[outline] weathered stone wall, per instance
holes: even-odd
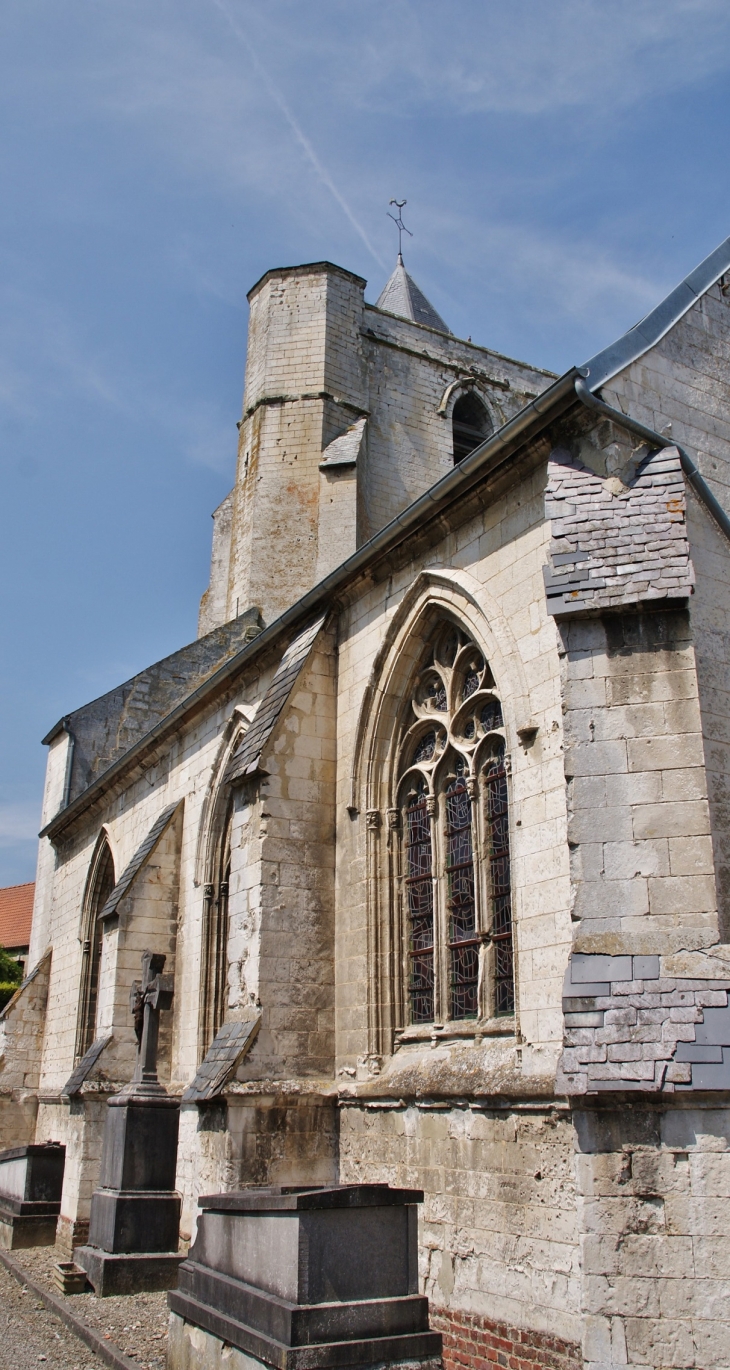
[[[325,630],[320,636],[295,685],[286,708],[261,757],[262,779],[251,802],[244,792],[236,808],[232,846],[229,950],[231,987],[245,983],[248,1001],[261,1002],[263,1013],[261,1030],[239,1073],[244,1078],[332,1075],[334,1060],[334,800],[336,735],[334,634]],[[238,841],[239,816],[248,831]]]
[[[438,331],[366,305],[363,317],[363,350],[367,369],[368,443],[367,461],[359,473],[358,520],[358,542],[365,541],[453,467],[452,413],[459,392],[456,388],[442,405],[447,392],[460,379],[472,384],[485,404],[495,430],[552,381],[552,375]]]
[[[688,508],[689,533],[697,583],[690,609],[706,770],[706,778],[713,852],[720,937],[723,942],[730,943],[730,632],[728,624],[728,606],[730,602],[730,564],[727,541],[707,512],[694,497],[690,497]]]
[[[276,1088],[231,1085],[221,1097],[204,1106],[182,1103],[176,1186],[184,1196],[181,1225],[184,1241],[193,1237],[196,1225],[198,1196],[205,1193],[228,1192],[249,1184],[324,1184],[336,1182],[338,1170],[338,1119],[335,1092],[318,1093],[315,1088],[283,1082]]]
[[[710,943],[718,938],[713,860],[696,671],[689,617],[685,611],[651,611],[569,621],[561,625],[564,648],[565,764],[569,798],[573,920],[578,922],[576,949],[583,951],[654,953]]]
[[[33,1141],[37,1108],[37,1094],[39,1083],[52,952],[50,948],[36,965],[0,1015],[0,1150]]]
[[[547,613],[542,574],[547,552],[547,532],[541,508],[546,468],[542,462],[509,491],[484,497],[484,508],[443,539],[438,549],[381,575],[341,616],[339,657],[337,853],[337,920],[338,1070],[358,1070],[358,1060],[381,1050],[372,1041],[372,1003],[375,979],[380,973],[373,962],[378,910],[387,921],[387,808],[393,801],[379,780],[379,764],[369,780],[368,720],[376,714],[385,691],[397,698],[401,683],[396,667],[426,606],[429,615],[452,615],[485,650],[503,700],[511,765],[512,850],[517,957],[518,1013],[516,1024],[527,1074],[553,1071],[562,1036],[561,988],[570,942],[570,904],[559,670],[555,625]],[[368,866],[369,812],[377,811],[380,821],[375,827],[380,855]],[[538,730],[521,741],[517,730],[531,725]]]
[[[582,1233],[582,1304],[585,1316],[584,1353],[586,1370],[618,1365],[632,1367],[696,1367],[700,1370],[727,1367],[730,1342],[730,1247],[727,1236],[727,1208],[730,1195],[730,1111],[724,1106],[647,1107],[644,1102],[623,1102],[576,1114],[578,1208]]]
[[[323,448],[363,412],[363,380],[358,343],[364,281],[338,268],[322,264],[268,273],[252,293],[243,418],[240,431],[238,470],[234,487],[227,618],[250,605],[260,605],[265,622],[271,622],[315,583],[318,551],[320,464]],[[211,582],[211,597],[220,595]]]
[[[219,625],[228,621],[228,584],[230,568],[231,533],[233,509],[233,492],[230,492],[213,513],[213,530],[210,579],[209,587],[204,593],[201,599],[198,624],[198,636],[202,637]]]
[[[573,1131],[568,1113],[559,1107],[496,1108],[486,1100],[450,1104],[427,1099],[418,1103],[343,1103],[340,1127],[340,1181],[382,1182],[425,1190],[419,1237],[421,1286],[436,1308],[462,1314],[484,1314],[513,1328],[527,1328],[575,1342],[581,1338],[579,1238],[575,1194]]]

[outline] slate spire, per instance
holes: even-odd
[[[451,332],[446,324],[405,269],[402,256],[399,251],[396,267],[382,291],[376,303],[376,307],[446,333]]]

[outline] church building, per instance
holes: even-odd
[[[450,1369],[730,1366],[730,238],[622,338],[560,377],[454,336],[405,269],[401,256],[376,305],[364,302],[365,280],[328,261],[268,271],[253,287],[235,486],[214,514],[211,577],[200,606],[199,639],[61,719],[47,734],[48,759],[27,978],[0,1016],[0,1147],[56,1141],[67,1148],[57,1239],[66,1260],[87,1238],[108,1099],[132,1078],[136,1046],[129,996],[145,949],[164,957],[174,996],[160,1019],[160,1080],[181,1102],[177,1171],[183,1246],[195,1236],[198,1196],[250,1186],[377,1182],[424,1191],[418,1234],[419,1278]]]

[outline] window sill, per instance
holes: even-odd
[[[394,1041],[394,1050],[397,1051],[400,1046],[415,1043],[429,1042],[434,1045],[441,1041],[456,1041],[471,1040],[477,1045],[485,1038],[499,1038],[514,1037],[516,1028],[514,1015],[487,1020],[474,1020],[447,1023],[443,1025],[425,1024],[406,1028],[397,1032]]]

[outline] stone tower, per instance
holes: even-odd
[[[401,255],[375,306],[364,301],[365,280],[328,262],[271,270],[249,291],[250,315],[245,386],[235,487],[215,512],[210,584],[201,602],[199,637],[257,607],[268,625],[454,466],[454,408],[466,395],[481,408],[486,436],[544,387],[548,375],[455,337],[404,267]]]
[[[250,318],[245,388],[235,488],[216,512],[211,583],[201,606],[201,633],[257,605],[268,624],[355,549],[355,481],[348,479],[353,462],[334,460],[332,468],[340,467],[347,487],[336,527],[327,528],[326,547],[320,548],[320,490],[324,449],[364,417],[366,380],[359,345],[365,280],[328,262],[268,271],[249,293]]]

